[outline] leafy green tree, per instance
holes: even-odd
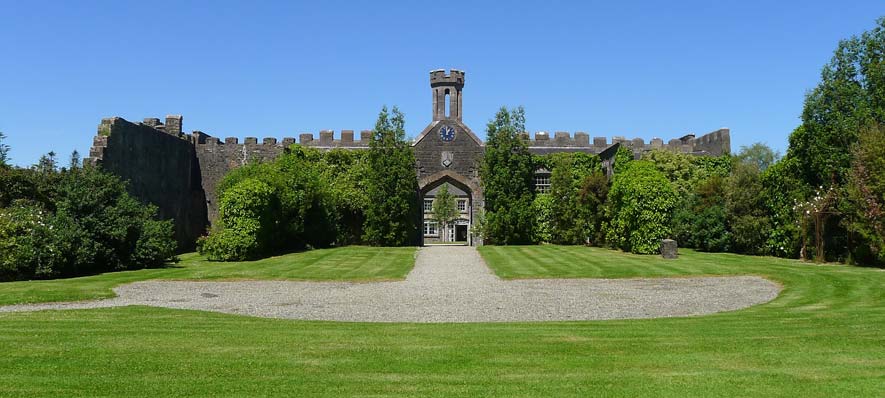
[[[24,279],[75,276],[110,271],[158,266],[173,258],[176,245],[171,221],[158,221],[156,207],[142,204],[127,193],[125,184],[116,177],[91,166],[58,172],[48,168],[40,171],[29,169],[10,169],[16,188],[8,198],[11,203],[0,211],[0,239],[3,252],[0,256],[0,279]]]
[[[323,180],[327,187],[335,210],[338,235],[336,239],[336,246],[361,243],[364,234],[363,227],[365,220],[365,210],[369,204],[367,193],[367,188],[369,184],[369,168],[367,152],[342,149],[333,149],[324,154],[322,167]]]
[[[665,176],[650,161],[631,161],[614,177],[611,189],[608,195],[610,216],[606,228],[606,239],[608,243],[623,250],[639,254],[650,254],[659,252],[661,239],[671,237],[670,218],[678,200],[677,193]]]
[[[8,152],[10,147],[2,142],[7,137],[0,131],[0,166],[7,166],[8,158]]]
[[[682,204],[675,210],[673,220],[673,234],[679,242],[680,246],[695,248],[699,250],[713,252],[730,251],[732,247],[732,237],[727,224],[727,217],[725,209],[725,183],[726,179],[714,174],[698,184],[693,193],[683,200]]]
[[[506,245],[513,244],[525,244],[534,242],[534,228],[535,218],[532,207],[534,196],[532,188],[534,172],[534,165],[526,144],[520,135],[525,131],[525,120],[524,109],[520,107],[509,111],[502,107],[487,125],[487,138],[484,155],[480,169],[485,199],[485,218],[483,229],[487,243]]]
[[[885,123],[885,33],[885,18],[880,18],[873,29],[839,43],[830,62],[822,70],[820,83],[806,97],[802,114],[802,123],[790,136],[788,149],[783,162],[790,166],[782,168],[778,174],[785,181],[798,182],[802,187],[790,191],[804,194],[794,205],[809,213],[814,213],[812,229],[809,225],[808,214],[795,213],[794,217],[800,242],[815,241],[816,260],[844,261],[849,257],[859,242],[853,239],[847,218],[856,211],[851,208],[852,202],[844,191],[850,179],[854,144],[858,141],[858,134],[869,126]],[[787,229],[781,224],[775,224],[774,235],[779,236]],[[779,218],[785,214],[782,203],[779,207]],[[808,251],[800,250],[804,258]],[[787,177],[784,172],[793,173]],[[823,246],[827,250],[821,253]]]
[[[864,129],[859,136],[858,142],[853,149],[852,165],[846,190],[848,199],[844,209],[846,216],[845,221],[855,243],[853,253],[854,260],[865,264],[885,264],[885,128],[878,126]]]
[[[551,233],[553,242],[563,244],[586,244],[589,240],[591,233],[591,224],[596,214],[592,214],[596,209],[593,203],[584,201],[592,198],[581,194],[582,184],[586,178],[594,173],[601,173],[600,164],[597,157],[582,153],[560,153],[552,156],[552,169],[550,181],[550,195],[552,199],[552,228]]]
[[[840,185],[847,181],[852,154],[850,149],[857,141],[859,132],[871,123],[885,123],[885,18],[880,18],[874,29],[839,43],[830,62],[821,70],[821,83],[806,96],[802,117],[802,129],[797,129],[791,136],[787,156],[798,160],[802,180],[811,187]]]
[[[800,226],[797,205],[810,195],[810,187],[801,180],[800,164],[796,158],[787,157],[773,164],[762,173],[761,178],[764,189],[762,193],[762,200],[766,214],[770,216],[771,228],[766,241],[767,253],[776,256],[794,258],[799,257],[803,232]]]
[[[369,203],[366,209],[365,232],[365,240],[372,245],[381,246],[404,246],[417,244],[419,211],[418,204],[418,190],[414,167],[415,159],[411,148],[405,140],[404,117],[395,106],[392,110],[392,116],[388,114],[387,108],[383,107],[379,115],[370,144],[368,163],[369,163],[367,195]]]
[[[604,226],[606,221],[605,208],[609,191],[609,179],[599,170],[585,177],[581,183],[578,195],[578,206],[581,211],[580,216],[585,226],[585,233],[589,244],[600,246],[605,242]]]
[[[763,143],[758,142],[748,146],[741,146],[739,153],[736,157],[739,161],[756,165],[759,170],[764,172],[768,167],[776,162],[780,157],[780,153]]]
[[[447,234],[450,223],[457,219],[459,214],[456,205],[455,197],[448,191],[448,184],[443,184],[437,193],[432,203],[432,211],[431,215],[433,220],[437,222],[440,227],[444,242],[447,238],[448,234]]]
[[[731,176],[726,179],[725,200],[725,207],[728,223],[733,237],[733,250],[738,253],[755,254],[764,254],[766,250],[766,241],[771,229],[769,218],[764,206],[762,179],[756,162],[749,161],[736,163]]]

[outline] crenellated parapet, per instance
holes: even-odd
[[[304,146],[324,150],[328,150],[337,148],[346,149],[367,149],[373,133],[369,130],[361,131],[357,141],[353,130],[343,130],[336,135],[332,130],[325,130],[320,132],[318,137],[311,133],[301,133],[298,138],[292,137],[284,137],[279,139],[275,137],[246,137],[242,140],[237,137],[229,137],[220,139],[200,131],[195,131],[189,136],[195,147],[201,170],[202,180],[202,185],[206,194],[206,202],[209,221],[216,219],[218,202],[216,188],[226,174],[236,168],[252,162],[259,162],[271,160],[277,157],[293,144],[297,143]]]
[[[318,137],[311,133],[301,133],[297,140],[293,137],[284,137],[280,139],[273,137],[267,137],[260,139],[256,137],[246,137],[241,144],[239,137],[227,137],[222,140],[199,131],[192,132],[194,144],[199,145],[215,146],[224,145],[243,145],[253,148],[257,146],[263,146],[284,148],[296,143],[305,146],[320,149],[332,149],[336,148],[349,149],[355,149],[368,148],[372,134],[372,130],[364,130],[360,132],[359,139],[355,139],[355,134],[353,130],[341,130],[336,138],[335,132],[331,130],[322,130]]]
[[[632,150],[639,157],[645,152],[657,149],[664,149],[679,152],[700,155],[712,155],[716,156],[730,153],[730,132],[726,127],[696,138],[694,134],[689,134],[676,139],[671,139],[665,142],[662,138],[654,138],[647,142],[642,138],[628,139],[622,136],[615,136],[610,140],[606,137],[590,137],[586,132],[577,132],[573,135],[568,132],[558,131],[552,134],[545,131],[539,131],[532,136],[528,133],[523,133],[523,137],[532,153],[541,154],[560,152],[582,152],[599,154],[613,145],[618,144]]]

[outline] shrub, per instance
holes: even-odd
[[[220,226],[206,238],[199,241],[198,248],[200,253],[215,261],[236,261],[252,259],[267,253],[276,237],[277,228],[275,215],[279,214],[279,197],[272,187],[260,180],[248,178],[225,190],[220,200],[218,221]]]
[[[141,204],[126,192],[124,183],[117,178],[91,167],[59,171],[49,168],[40,171],[16,169],[5,175],[19,187],[7,200],[13,200],[10,206],[0,209],[0,239],[3,250],[0,256],[0,279],[25,279],[83,275],[108,271],[158,266],[173,258],[175,247],[172,221],[157,221],[155,206]]]
[[[53,267],[60,261],[59,254],[52,246],[51,227],[47,225],[48,213],[36,204],[21,201],[8,208],[0,208],[0,280],[11,280],[26,279],[51,276]]]
[[[537,194],[533,202],[532,206],[535,217],[535,233],[534,240],[537,242],[541,242],[548,243],[552,242],[552,235],[553,225],[552,227],[553,199],[549,194]]]
[[[670,221],[671,213],[677,203],[677,195],[667,178],[648,161],[632,161],[621,172],[615,175],[609,196],[611,221],[607,223],[606,240],[611,244],[624,250],[639,254],[650,254],[658,252],[660,247],[660,240],[671,236]]]

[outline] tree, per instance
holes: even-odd
[[[853,149],[854,154],[846,192],[848,200],[844,208],[848,230],[853,236],[854,246],[853,257],[855,261],[868,264],[885,264],[885,127],[876,126],[862,130],[858,142]]]
[[[75,169],[81,167],[81,160],[79,152],[77,150],[73,150],[70,156],[69,161],[69,169]]]
[[[740,150],[737,156],[736,156],[739,161],[756,165],[759,171],[765,171],[768,167],[776,162],[780,157],[780,153],[763,143],[757,142],[748,147],[749,146],[741,146]]]
[[[761,176],[763,188],[762,201],[766,214],[770,216],[771,229],[766,241],[767,253],[775,256],[796,258],[800,255],[802,237],[804,233],[800,228],[798,204],[810,195],[810,187],[802,181],[799,162],[796,158],[785,157],[772,165],[763,172]]]
[[[811,187],[838,185],[846,181],[850,165],[852,144],[856,143],[860,130],[873,122],[885,123],[885,18],[880,18],[874,29],[839,43],[830,62],[823,68],[819,85],[807,95],[802,114],[802,130],[798,130],[791,135],[787,156],[799,159],[803,180]]]
[[[525,122],[524,108],[520,107],[509,111],[502,107],[487,125],[487,140],[480,170],[485,198],[485,218],[483,229],[487,243],[507,245],[512,244],[526,244],[534,242],[534,230],[535,216],[532,209],[534,194],[532,187],[534,172],[534,165],[526,144],[522,138]]]
[[[819,260],[846,260],[858,242],[854,241],[848,228],[851,211],[844,211],[850,200],[844,192],[851,176],[853,148],[861,131],[869,126],[885,123],[885,18],[880,18],[873,29],[839,43],[830,62],[822,69],[820,82],[806,97],[802,114],[802,124],[791,134],[785,160],[796,166],[794,179],[804,186],[804,197],[799,199],[799,206],[822,217],[813,219],[815,235],[826,229],[815,249],[826,247],[827,251],[816,256]],[[798,215],[800,237],[806,241],[808,232],[800,223],[808,221],[807,217]]]
[[[587,177],[595,173],[602,174],[598,157],[582,153],[558,153],[550,156],[552,160],[552,169],[550,181],[551,211],[551,233],[553,242],[563,244],[588,244],[591,232],[590,224],[595,216],[596,209],[592,197],[581,194],[582,185]]]
[[[766,250],[765,243],[770,232],[770,221],[764,206],[761,174],[756,162],[751,160],[736,163],[731,175],[725,180],[725,208],[729,228],[733,241],[732,247],[735,252],[750,254],[763,254]]]
[[[27,279],[85,275],[100,272],[158,266],[172,258],[176,247],[172,222],[156,220],[157,207],[143,204],[127,193],[125,183],[118,178],[92,167],[85,167],[61,172],[9,168],[13,189],[7,192],[10,205],[0,210],[0,279]]]
[[[578,195],[578,205],[581,212],[581,216],[586,228],[585,233],[589,244],[600,246],[605,242],[603,229],[606,220],[605,213],[605,206],[610,188],[608,178],[599,170],[585,177],[581,183]]]
[[[418,232],[418,189],[414,166],[415,162],[414,154],[405,139],[404,116],[395,106],[392,110],[392,118],[384,106],[379,114],[370,144],[368,159],[369,164],[367,193],[368,201],[364,231],[365,240],[372,245],[381,246],[404,246],[417,244]]]
[[[620,173],[615,174],[611,189],[608,195],[609,202],[610,220],[606,225],[606,241],[616,247],[638,254],[650,254],[659,252],[661,239],[671,236],[670,221],[671,214],[677,203],[677,193],[665,176],[650,161],[630,161]]]
[[[718,175],[712,175],[695,186],[693,192],[683,199],[679,207],[675,210],[673,220],[673,234],[679,242],[679,246],[695,248],[699,250],[713,252],[730,251],[732,247],[732,237],[727,224],[727,216],[725,208],[725,183],[726,179]]]
[[[0,166],[7,166],[8,158],[8,152],[10,148],[9,145],[3,144],[3,140],[7,137],[0,131]]]
[[[46,154],[42,155],[37,164],[33,166],[34,169],[43,174],[51,174],[57,171],[57,167],[56,154],[54,151],[51,151]]]
[[[336,240],[336,245],[344,245],[361,243],[364,235],[365,211],[369,204],[367,193],[369,174],[368,157],[366,151],[357,151],[342,149],[333,149],[324,153],[322,169],[324,183],[328,185],[328,191],[335,209],[338,234]]]
[[[455,197],[448,192],[448,184],[443,184],[440,188],[435,197],[432,204],[432,219],[438,223],[443,237],[443,241],[446,241],[449,224],[455,220],[459,214],[456,205]]]

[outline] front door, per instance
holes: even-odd
[[[466,242],[467,240],[467,234],[468,228],[467,230],[468,225],[455,225],[455,240],[459,242]]]

